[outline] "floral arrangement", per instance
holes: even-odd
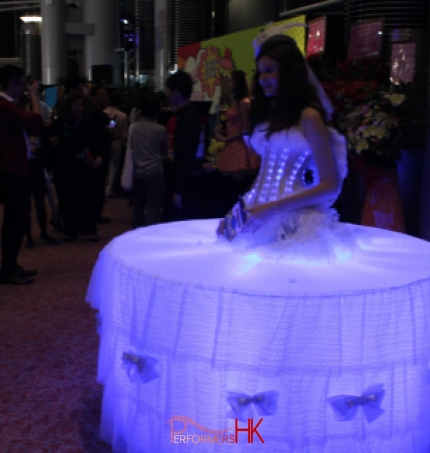
[[[336,63],[335,69],[329,70],[321,65],[321,61],[315,60],[308,62],[316,73],[335,108],[335,113],[333,117],[333,125],[346,137],[351,158],[357,160],[357,155],[367,165],[395,168],[401,158],[402,150],[410,151],[418,145],[418,140],[423,130],[424,116],[420,116],[413,111],[411,99],[407,92],[409,87],[403,84],[399,85],[390,84],[389,77],[389,68],[373,60],[356,60]]]
[[[406,98],[405,94],[389,93],[383,91],[376,93],[360,105],[349,108],[343,116],[338,117],[337,124],[338,129],[345,134],[349,151],[363,157],[368,164],[390,167],[395,167],[397,162],[401,159],[401,151],[407,146],[406,133],[405,129],[408,125],[406,107]]]

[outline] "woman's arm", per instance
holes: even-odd
[[[240,108],[242,120],[242,128],[241,135],[245,133],[248,133],[249,129],[249,116],[250,100],[249,98],[245,98],[241,101],[240,106]]]
[[[308,140],[312,150],[320,181],[316,186],[295,194],[283,199],[261,205],[250,210],[251,216],[249,220],[246,224],[243,231],[253,231],[255,227],[255,223],[264,223],[279,212],[299,209],[317,205],[331,198],[335,198],[337,194],[340,181],[334,154],[330,148],[328,131],[320,115],[315,109],[308,108],[303,111],[301,119],[300,126],[303,134]]]

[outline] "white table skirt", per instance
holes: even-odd
[[[239,451],[315,453],[429,453],[430,441],[430,244],[409,236],[371,228],[354,227],[368,238],[361,250],[357,250],[352,258],[333,264],[299,264],[262,258],[256,253],[237,253],[229,244],[213,237],[218,220],[202,220],[158,225],[129,232],[115,239],[102,251],[93,272],[87,299],[100,315],[99,381],[104,385],[102,437],[113,444],[115,451],[140,452]],[[189,424],[184,432],[200,442],[206,433],[201,427],[217,430],[231,429],[227,434],[234,434],[235,418],[227,401],[228,391],[251,395],[272,391],[279,393],[275,414],[265,415],[259,430],[266,444],[256,439],[249,445],[245,433],[239,434],[239,443],[196,443],[190,437],[188,443],[172,443],[171,434],[180,432],[183,422],[176,422],[171,433],[168,421],[174,416],[189,417],[201,426]],[[369,424],[361,406],[352,420],[337,421],[327,399],[337,395],[359,395],[378,383],[386,390],[381,407],[385,412]],[[155,378],[144,383],[145,371],[138,373],[137,366],[123,360],[123,352],[155,359]],[[249,404],[249,416],[257,422],[261,417],[255,404]]]

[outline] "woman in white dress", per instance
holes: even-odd
[[[275,242],[294,243],[316,240],[333,244],[338,241],[331,241],[338,233],[337,213],[331,207],[339,194],[346,171],[346,150],[344,138],[326,126],[327,113],[320,100],[321,96],[316,87],[303,56],[293,38],[280,34],[271,37],[264,41],[257,53],[256,60],[257,69],[250,112],[250,131],[249,144],[261,157],[260,171],[251,189],[243,198],[246,219],[237,242],[259,245]],[[226,229],[228,222],[222,221],[217,232],[232,237]]]

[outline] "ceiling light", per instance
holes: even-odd
[[[41,16],[31,15],[26,15],[24,16],[20,16],[20,20],[26,23],[33,23],[42,22],[42,18]]]

